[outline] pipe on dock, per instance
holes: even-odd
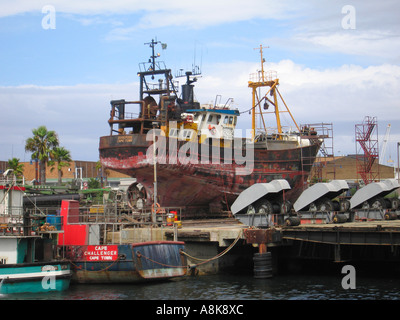
[[[27,207],[36,206],[36,205],[40,206],[51,205],[57,205],[61,204],[62,200],[78,200],[78,202],[81,198],[81,194],[55,194],[53,195],[28,195],[24,196],[23,201],[23,205]]]

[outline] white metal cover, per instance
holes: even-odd
[[[294,204],[293,207],[296,212],[300,211],[305,208],[312,203],[327,195],[329,192],[333,197],[333,198],[350,188],[345,180],[334,180],[328,183],[318,183],[312,186],[307,189],[302,193]]]
[[[400,187],[399,182],[395,179],[389,179],[379,182],[374,182],[367,185],[357,191],[350,200],[350,205],[351,203],[350,210],[358,206],[372,198],[376,196],[384,197],[386,195],[390,193],[396,189]]]
[[[238,197],[232,205],[231,208],[232,213],[235,214],[239,212],[251,204],[263,197],[269,193],[277,193],[283,190],[287,190],[291,188],[287,180],[282,179],[278,179],[272,181],[268,183],[258,183],[253,185],[242,191]]]

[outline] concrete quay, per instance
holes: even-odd
[[[127,243],[149,241],[176,240],[185,242],[185,251],[190,271],[197,275],[215,274],[227,271],[235,272],[244,268],[251,271],[254,263],[253,258],[256,254],[264,252],[271,252],[273,269],[276,274],[282,256],[291,261],[300,261],[301,259],[336,262],[363,260],[367,259],[371,260],[388,259],[392,261],[400,261],[400,220],[390,220],[360,221],[337,224],[332,223],[310,224],[302,224],[294,227],[278,226],[266,229],[251,228],[235,219],[211,219],[207,220],[193,220],[183,221],[181,228],[170,226],[131,228],[126,228],[118,232],[108,232],[107,243]]]
[[[208,220],[188,220],[182,222],[182,227],[170,226],[125,228],[119,232],[107,232],[107,243],[121,243],[121,244],[138,242],[151,241],[176,240],[185,242],[185,250],[188,264],[191,268],[193,273],[199,275],[212,274],[216,274],[226,269],[231,269],[237,266],[241,267],[245,264],[250,265],[254,250],[251,246],[245,245],[244,229],[249,228],[242,224],[235,219],[210,219]]]

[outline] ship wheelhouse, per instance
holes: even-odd
[[[215,138],[228,140],[232,140],[234,136],[234,130],[236,126],[237,122],[237,117],[240,115],[238,110],[224,109],[220,109],[216,108],[212,109],[207,109],[203,108],[201,109],[193,109],[187,111],[194,115],[193,122],[197,125],[198,135],[202,137],[200,143],[208,138]]]

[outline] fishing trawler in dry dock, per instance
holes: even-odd
[[[321,138],[310,128],[299,128],[292,117],[297,130],[293,132],[284,132],[280,120],[280,112],[290,112],[285,103],[286,111],[279,111],[277,98],[282,97],[278,90],[279,80],[270,73],[264,72],[261,46],[261,70],[254,75],[247,85],[252,89],[253,101],[251,110],[252,118],[252,137],[235,137],[235,128],[240,114],[239,110],[217,105],[211,106],[202,106],[194,100],[194,83],[199,72],[197,68],[185,73],[186,82],[182,87],[182,94],[178,98],[178,87],[172,76],[171,71],[158,61],[154,50],[159,41],[153,41],[149,44],[152,49],[152,55],[149,62],[140,64],[140,88],[139,101],[111,100],[110,135],[100,137],[99,149],[101,162],[103,166],[136,178],[137,182],[130,187],[130,200],[132,205],[150,206],[154,201],[154,192],[157,192],[157,203],[162,206],[182,206],[188,211],[192,208],[207,207],[210,213],[226,210],[243,190],[255,183],[262,182],[269,182],[275,179],[286,179],[292,188],[286,192],[286,199],[293,203],[301,192],[322,142]],[[267,131],[264,115],[268,110],[269,105],[273,106],[277,124],[276,131]],[[157,189],[154,188],[154,147],[157,149]],[[159,128],[157,144],[151,138],[152,128]],[[264,95],[258,95],[261,89],[268,90]],[[256,128],[257,121],[262,124],[262,128]]]

